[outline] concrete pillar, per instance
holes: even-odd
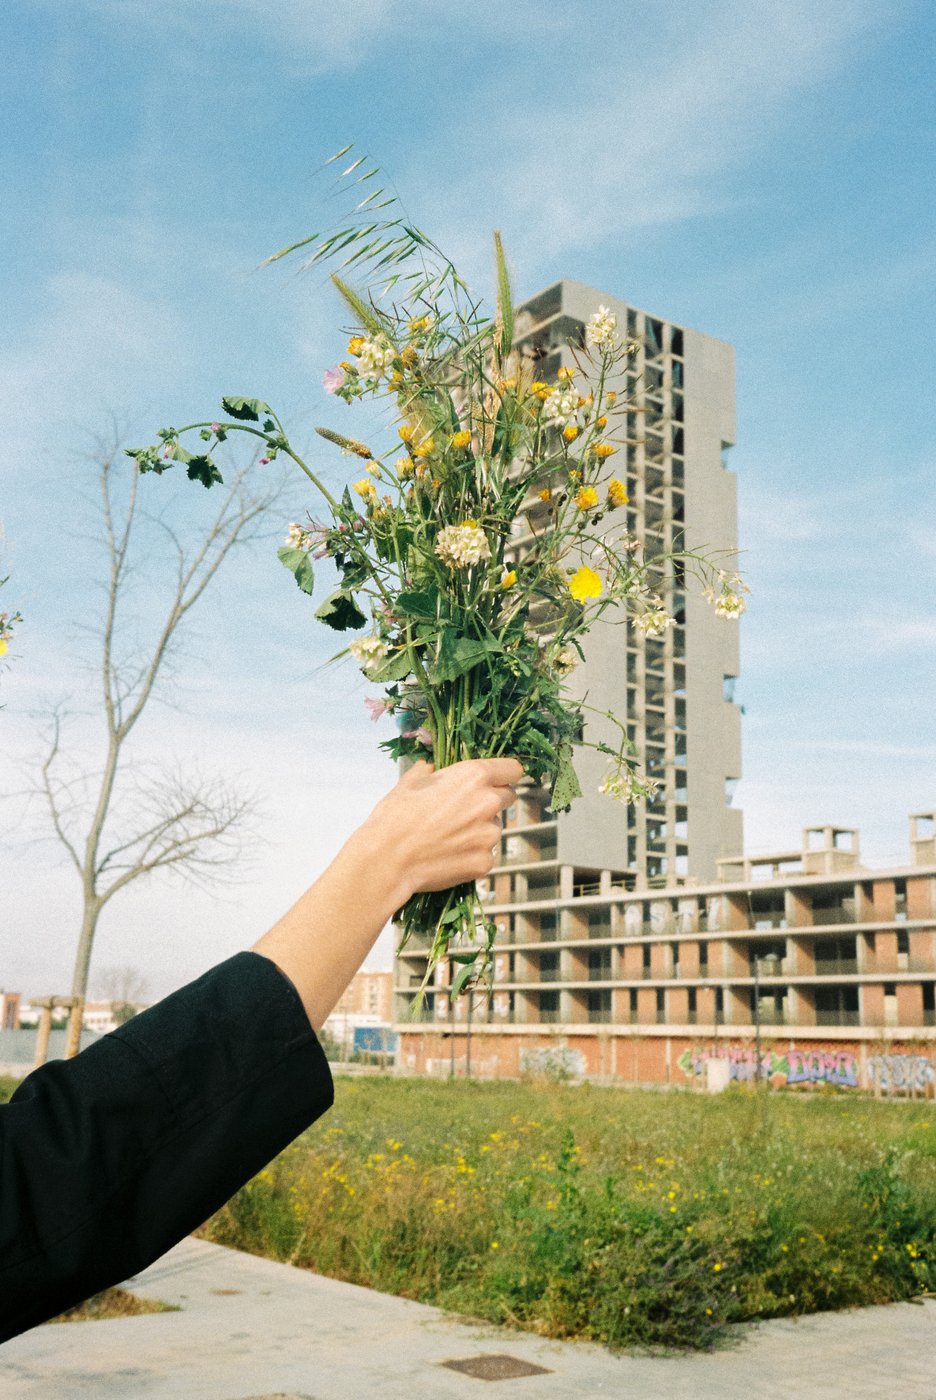
[[[667,989],[667,1023],[673,1025],[688,1025],[689,1014],[688,1005],[689,999],[688,988],[680,987],[672,987]]]
[[[793,975],[800,976],[810,976],[815,975],[815,961],[814,945],[812,939],[792,937],[787,940],[788,955],[791,959]]]
[[[879,1027],[885,1024],[883,984],[863,984],[860,990],[860,1016],[862,1025],[866,1027]]]
[[[724,998],[725,1020],[727,1024],[747,1025],[751,1024],[750,1004],[747,989],[732,987],[725,987],[724,992]]]
[[[906,1027],[915,1027],[923,1025],[922,986],[918,983],[897,983],[896,988],[898,1025]]]
[[[932,876],[907,877],[907,917],[911,920],[932,918],[936,912],[934,904],[934,881]]]
[[[882,931],[878,930],[875,935],[876,963],[874,971],[884,974],[896,973],[898,969],[897,953],[898,941],[897,932],[892,930]],[[893,882],[889,882],[892,892],[893,888]]]
[[[651,976],[656,979],[667,979],[671,974],[669,949],[667,943],[655,943],[651,945]]]
[[[812,917],[811,902],[797,890],[786,890],[785,907],[787,924],[791,928],[808,926],[812,924]]]
[[[646,1025],[656,1024],[656,990],[652,987],[639,987],[638,992],[638,1023]]]
[[[875,879],[873,883],[874,922],[888,922],[895,920],[896,910],[896,902],[895,883],[893,879]]]
[[[642,945],[633,943],[625,943],[620,950],[620,977],[625,980],[635,980],[642,977]]]
[[[699,987],[697,991],[697,1024],[702,1025],[714,1025],[716,1017],[715,1012],[716,999],[715,987]]]
[[[680,967],[681,975],[688,978],[694,978],[699,976],[700,965],[699,952],[699,944],[695,941],[686,941],[680,944]]]

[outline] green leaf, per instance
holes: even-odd
[[[559,762],[552,788],[549,810],[555,812],[568,810],[573,800],[582,795],[581,786],[572,762],[572,745],[567,740],[559,743],[558,752]]]
[[[399,594],[394,605],[395,611],[407,616],[434,620],[436,616],[436,610],[438,594],[434,591],[405,591]]]
[[[310,596],[313,592],[314,572],[307,551],[293,547],[285,546],[278,549],[277,556],[286,568],[293,574],[300,589]]]
[[[458,637],[451,628],[444,628],[441,634],[438,654],[429,671],[430,679],[435,683],[443,683],[453,681],[466,674],[482,662],[487,654],[503,650],[498,643],[474,638]]]
[[[215,483],[223,484],[223,477],[214,462],[207,455],[189,457],[187,468],[187,475],[190,480],[199,480],[205,488],[209,488]]]
[[[537,730],[529,725],[519,736],[516,742],[517,751],[526,755],[530,755],[543,761],[551,767],[558,766],[559,756],[552,744]]]
[[[452,982],[449,990],[449,994],[452,999],[459,995],[474,972],[474,958],[472,961],[462,966],[459,970]]]
[[[261,413],[271,413],[269,405],[258,399],[239,396],[224,396],[222,400],[222,407],[226,413],[239,420],[254,421],[259,421]]]
[[[403,649],[388,656],[380,665],[369,670],[369,679],[381,684],[404,679],[409,675],[412,668],[411,660],[407,650]]]
[[[366,623],[367,619],[356,603],[351,593],[344,589],[339,589],[328,596],[316,611],[315,616],[334,630],[341,631],[362,628]]]

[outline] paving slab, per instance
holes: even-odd
[[[713,1353],[661,1357],[632,1354],[616,1356],[593,1344],[549,1341],[529,1334],[456,1319],[441,1310],[189,1238],[127,1284],[136,1294],[178,1305],[182,1311],[37,1328],[7,1343],[0,1353],[0,1397],[9,1400],[271,1400],[479,1400],[506,1395],[524,1400],[579,1400],[594,1395],[643,1400],[875,1400],[896,1394],[903,1400],[936,1400],[936,1302],[931,1300],[767,1322],[743,1329],[733,1347]]]

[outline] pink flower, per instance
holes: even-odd
[[[388,712],[392,708],[389,702],[383,698],[365,697],[364,702],[370,715],[371,720],[376,722],[383,714]]]
[[[338,389],[342,387],[345,381],[345,371],[338,367],[325,370],[323,377],[323,385],[326,391],[330,394],[335,394]]]
[[[418,729],[411,731],[407,731],[401,736],[407,738],[414,738],[428,748],[432,748],[434,742],[433,737],[429,730],[422,725]]]
[[[220,431],[220,424],[217,422],[212,422],[210,426],[212,432],[216,434]]]

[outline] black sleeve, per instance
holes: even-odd
[[[332,1105],[333,1087],[328,1064],[293,984],[265,956],[241,952],[67,1061],[53,1062],[31,1073],[0,1111],[0,1342],[139,1272],[199,1225],[294,1138]]]

